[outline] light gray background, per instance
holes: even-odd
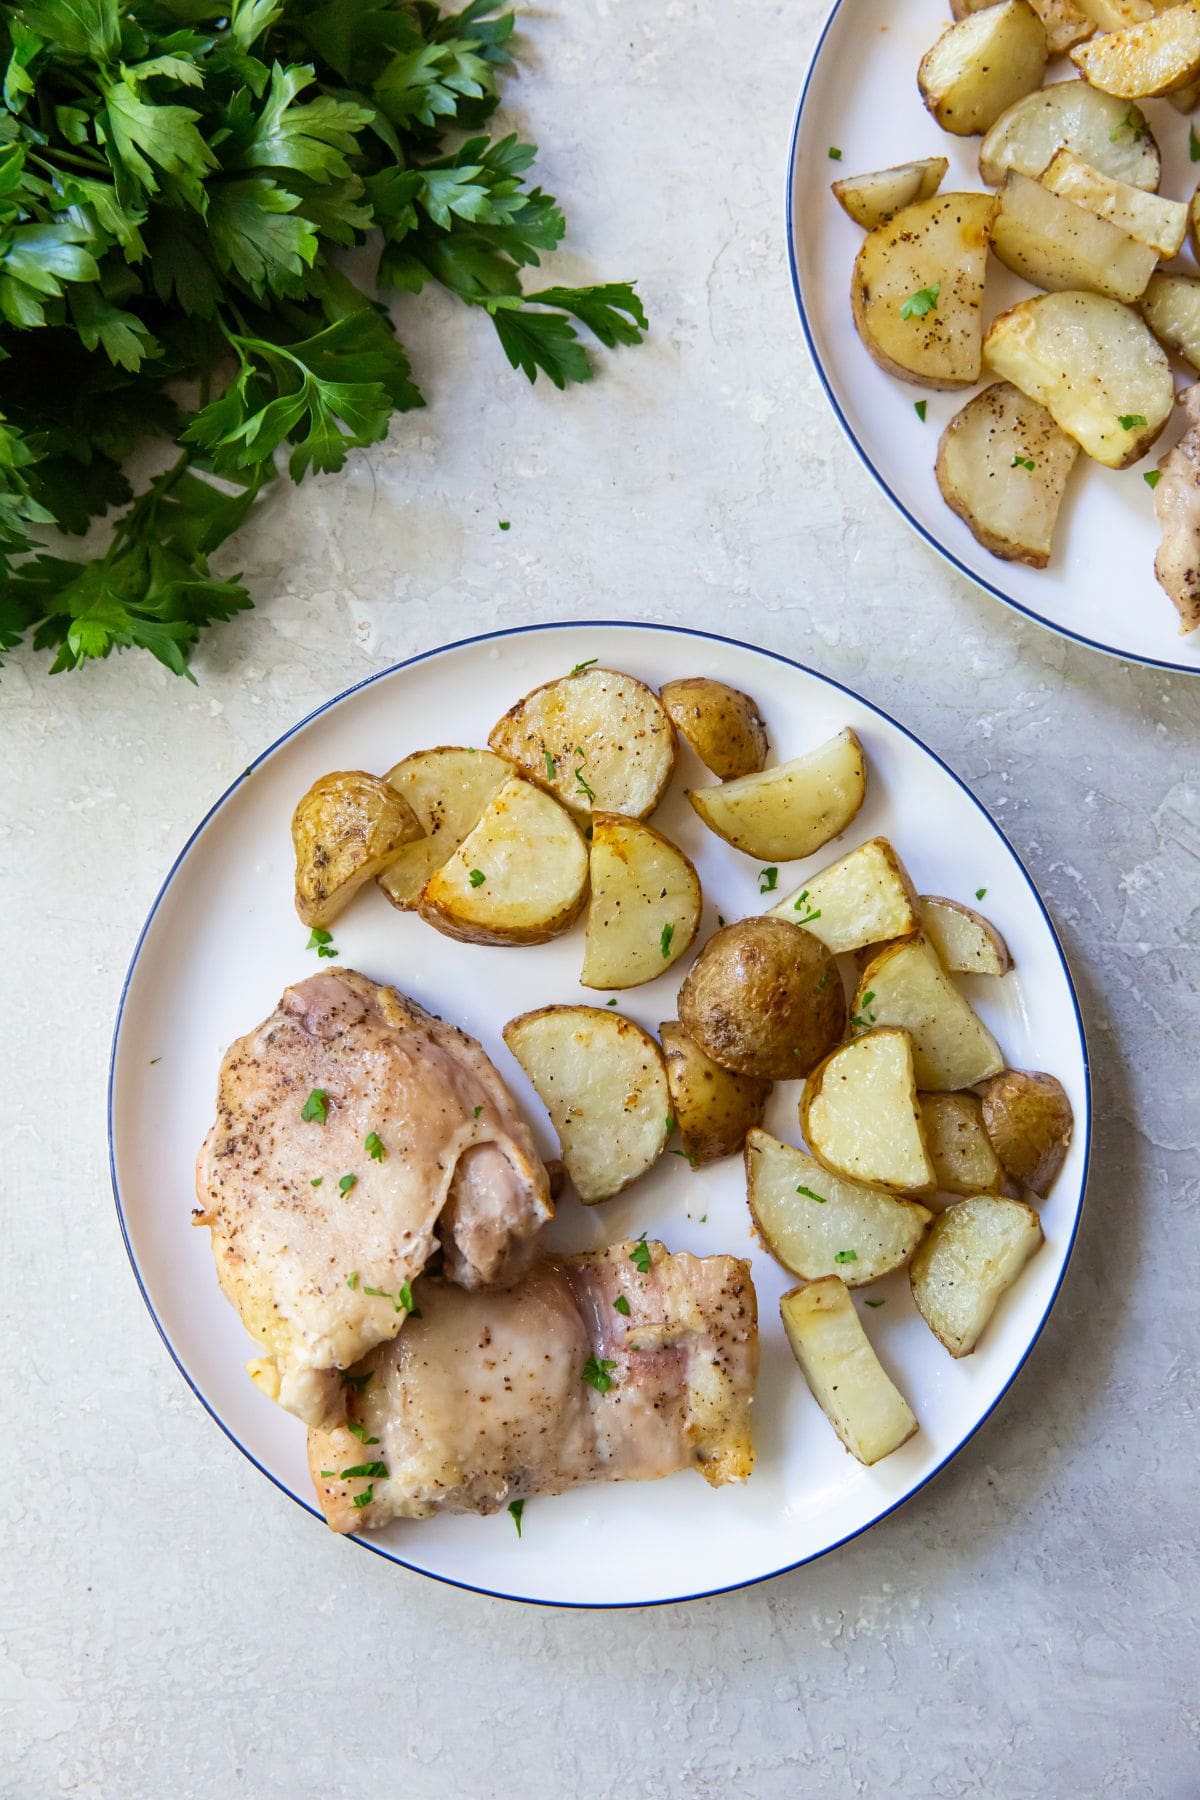
[[[260,607],[205,642],[194,689],[131,657],[53,681],[21,658],[0,677],[0,998],[5,1050],[0,1113],[5,1451],[0,1476],[0,1791],[7,1800],[209,1800],[406,1794],[421,1800],[559,1797],[1122,1796],[1193,1800],[1198,1793],[1197,1456],[1200,831],[1200,680],[1128,667],[1044,635],[950,573],[893,516],[838,435],[800,340],[785,267],[782,188],[791,111],[818,18],[815,3],[562,0],[526,15],[527,72],[513,88],[514,118],[544,145],[539,176],[567,202],[572,247],[554,276],[639,277],[655,332],[646,348],[606,358],[592,387],[561,396],[509,373],[485,323],[431,297],[402,306],[402,328],[431,404],[343,474],[272,494],[235,547]],[[112,1013],[134,936],[164,873],[195,821],[255,752],[334,691],[412,652],[491,627],[574,615],[675,621],[744,636],[813,663],[898,715],[968,780],[1028,860],[1070,950],[1088,1021],[1097,1087],[1093,1179],[1079,1247],[1053,1319],[1016,1388],[954,1466],[899,1514],[821,1563],[741,1595],[643,1614],[575,1616],[482,1600],[398,1571],[325,1533],[260,1478],[211,1424],[169,1363],[134,1287],[116,1228],[105,1165],[103,1087]]]

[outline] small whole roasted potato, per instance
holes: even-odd
[[[744,919],[721,929],[706,943],[679,990],[679,1021],[704,1052],[722,1067],[764,1080],[801,1078],[839,1041],[846,1021],[845,997],[835,961],[824,945],[801,927],[768,917]]]
[[[678,1128],[681,1148],[693,1166],[701,1166],[740,1151],[749,1130],[760,1124],[772,1083],[728,1070],[712,1061],[678,1021],[668,1021],[661,1024],[659,1036],[665,1059],[672,1114]]]
[[[302,922],[311,927],[326,927],[339,915],[359,888],[381,871],[404,846],[422,836],[422,828],[410,805],[386,781],[363,771],[334,771],[319,778],[301,799],[294,812],[291,829],[295,856],[295,907]]]
[[[711,772],[723,781],[758,772],[765,766],[769,745],[765,722],[751,696],[712,678],[694,677],[671,681],[660,689],[660,699],[679,734]]]
[[[1060,1081],[1046,1073],[1005,1069],[979,1086],[984,1126],[1003,1168],[1012,1179],[1042,1197],[1048,1193],[1065,1159],[1073,1131],[1073,1110]]]

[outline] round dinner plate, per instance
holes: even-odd
[[[225,1047],[271,1012],[285,986],[321,968],[292,909],[291,811],[315,777],[338,767],[384,771],[408,751],[440,743],[484,744],[492,724],[524,692],[590,658],[658,685],[676,676],[711,675],[753,694],[767,721],[775,759],[794,757],[849,724],[860,734],[870,771],[866,804],[845,837],[807,861],[779,870],[778,892],[874,833],[891,838],[921,890],[967,899],[986,887],[985,909],[1008,940],[1016,966],[1004,980],[973,978],[966,987],[1014,1066],[1053,1070],[1065,1084],[1076,1113],[1075,1141],[1043,1214],[1046,1242],[1000,1306],[976,1354],[953,1362],[916,1313],[902,1271],[872,1290],[886,1304],[863,1314],[872,1341],[920,1419],[918,1436],[869,1470],[844,1452],[791,1359],[777,1305],[792,1281],[753,1240],[740,1158],[695,1171],[671,1154],[622,1195],[590,1209],[565,1196],[548,1239],[555,1249],[585,1250],[645,1231],[673,1249],[750,1257],[760,1305],[762,1363],[754,1414],[757,1466],[745,1486],[711,1490],[690,1470],[656,1483],[597,1485],[526,1504],[520,1539],[508,1514],[396,1523],[353,1540],[411,1569],[491,1594],[547,1603],[602,1606],[659,1603],[745,1585],[816,1557],[876,1522],[926,1483],[986,1419],[1028,1355],[1060,1287],[1080,1216],[1090,1134],[1088,1067],[1080,1015],[1061,947],[1031,880],[999,829],[959,779],[909,732],[846,688],[781,656],[711,635],[664,627],[583,623],[497,633],[439,649],[373,677],[320,708],[264,753],[202,820],[166,878],[136,946],[117,1015],[110,1080],[110,1146],[118,1213],[135,1274],[164,1342],[193,1391],[242,1452],[321,1524],[306,1469],[304,1426],[259,1394],[243,1369],[254,1348],[217,1286],[207,1232],[191,1227],[194,1157],[213,1117],[216,1074]],[[525,1107],[546,1156],[557,1148],[543,1108],[500,1037],[512,1015],[546,1002],[604,1002],[580,984],[582,924],[545,946],[515,949],[466,946],[393,909],[372,883],[335,925],[339,963],[394,985],[479,1038]],[[711,778],[682,747],[676,777],[653,821],[693,857],[705,888],[701,942],[717,922],[762,911],[758,866],[705,831],[683,791]],[[674,1014],[682,967],[620,996],[620,1008],[651,1032]],[[777,1084],[765,1123],[797,1143],[799,1082]]]
[[[864,234],[830,194],[831,180],[928,156],[945,156],[951,164],[940,191],[987,191],[978,173],[979,137],[958,138],[943,131],[925,109],[917,87],[917,63],[949,21],[945,0],[901,0],[882,8],[861,0],[836,0],[818,40],[797,107],[787,189],[787,231],[792,278],[804,335],[835,414],[865,466],[908,523],[953,565],[996,597],[1062,635],[1103,651],[1159,667],[1200,674],[1200,631],[1181,636],[1177,611],[1154,577],[1154,556],[1160,540],[1151,495],[1142,477],[1181,433],[1183,421],[1171,421],[1147,457],[1125,471],[1111,471],[1080,454],[1059,515],[1050,564],[1044,571],[1000,560],[984,549],[941,498],[933,469],[941,431],[974,390],[939,392],[888,376],[872,359],[857,335],[850,308],[851,273]],[[1163,155],[1162,193],[1190,200],[1198,172],[1189,160],[1189,121],[1163,100],[1141,102]],[[984,320],[1037,291],[989,257]],[[1071,78],[1074,69],[1065,57],[1048,64],[1046,82]],[[922,399],[928,403],[923,425],[913,407]]]

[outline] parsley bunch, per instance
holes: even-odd
[[[489,316],[512,366],[561,387],[591,374],[574,320],[607,346],[637,343],[647,321],[631,284],[524,291],[521,276],[561,241],[565,221],[555,199],[525,182],[536,148],[486,134],[514,23],[497,0],[473,0],[457,15],[414,0],[0,0],[0,620],[0,653],[26,639],[54,653],[53,673],[130,646],[146,650],[179,675],[202,628],[252,605],[241,581],[216,579],[207,559],[237,527],[283,458],[292,478],[341,468],[350,448],[381,441],[393,415],[424,403],[387,310],[347,274],[338,250],[369,246],[374,288],[418,293],[432,280]],[[75,560],[38,547],[44,527],[80,535],[99,514],[122,509],[104,552]],[[135,496],[122,468],[133,451],[153,439],[174,443],[177,459]]]

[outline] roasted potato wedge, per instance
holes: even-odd
[[[1093,458],[1111,468],[1125,468],[1145,454],[1162,430],[1174,404],[1174,386],[1167,357],[1140,317],[1116,301],[1082,291],[1038,296],[1020,303],[994,319],[983,342],[986,366],[1044,405],[1058,424]],[[1125,426],[1123,419],[1146,421]]]
[[[934,1169],[938,1191],[962,1195],[1004,1191],[1007,1185],[1006,1175],[984,1127],[981,1101],[971,1093],[920,1094],[919,1101],[925,1143]]]
[[[984,279],[990,230],[997,203],[992,195],[951,193],[906,207],[865,237],[854,266],[851,291],[854,322],[867,351],[888,373],[924,386],[943,389],[972,385],[979,379]]]
[[[1001,114],[1017,100],[1040,87],[1047,58],[1047,32],[1027,0],[1004,0],[972,14],[949,26],[920,61],[917,81],[926,106],[943,128],[954,135],[967,136],[986,132]]]
[[[897,853],[887,839],[876,836],[811,877],[800,888],[777,903],[768,914],[802,926],[835,953],[844,953],[918,930],[917,894]]]
[[[1160,8],[1150,0],[1076,0],[1080,9],[1099,31],[1106,32],[1118,31],[1152,18]]]
[[[845,830],[862,805],[866,789],[866,763],[859,738],[847,727],[813,751],[778,766],[712,787],[689,790],[688,799],[703,822],[721,838],[759,861],[775,864],[808,856]]]
[[[590,897],[587,911],[582,986],[620,990],[654,979],[685,955],[697,932],[701,910],[701,886],[694,866],[682,851],[648,824],[616,814],[593,812],[590,864]]]
[[[845,999],[836,964],[824,945],[802,928],[770,917],[744,919],[720,929],[705,944],[679,990],[679,1017],[685,1029],[711,1059],[723,1067],[764,1080],[802,1078],[841,1037],[845,1023]]]
[[[1071,50],[1070,57],[1087,83],[1113,96],[1132,99],[1164,95],[1188,85],[1200,77],[1200,10],[1191,4],[1175,5],[1143,22],[1095,36]]]
[[[953,972],[1003,977],[1012,968],[1012,959],[1002,935],[981,913],[968,906],[941,896],[921,896],[918,902],[921,930],[934,948],[944,968]]]
[[[584,1006],[551,1005],[517,1017],[504,1027],[503,1038],[545,1105],[560,1140],[562,1161],[581,1201],[589,1205],[616,1195],[654,1164],[666,1145],[671,1111],[666,1071],[659,1045],[635,1023],[616,1012]]]
[[[1160,344],[1196,372],[1200,374],[1200,276],[1157,272],[1152,277],[1139,305],[1141,314]],[[1192,233],[1194,255],[1196,202],[1192,200]]]
[[[405,846],[422,835],[422,828],[410,805],[385,780],[363,771],[335,771],[318,778],[298,803],[292,819],[292,837],[295,856],[295,907],[300,920],[311,927],[326,927],[334,921],[361,886],[378,874]]]
[[[1076,44],[1083,41],[1096,30],[1095,23],[1071,0],[1030,0],[1031,6],[1041,20],[1046,31],[1047,51],[1050,57],[1060,56]],[[951,13],[956,21],[989,6],[995,4],[995,0],[951,0]]]
[[[993,384],[970,399],[950,421],[940,439],[936,465],[937,484],[948,505],[962,519],[979,543],[996,556],[1042,569],[1049,561],[1055,525],[1068,478],[1080,451],[1076,442],[1060,429],[1045,408],[1006,381]]]
[[[746,694],[711,678],[694,677],[668,682],[660,691],[660,699],[678,733],[712,773],[722,780],[734,779],[763,769],[769,749],[766,726],[755,702]]]
[[[781,1314],[788,1342],[814,1396],[846,1449],[865,1465],[871,1467],[906,1442],[919,1430],[915,1416],[880,1364],[866,1336],[844,1281],[832,1276],[791,1291],[781,1299]]]
[[[855,222],[869,230],[885,224],[903,207],[932,198],[937,192],[948,170],[948,160],[942,157],[924,159],[853,177],[838,179],[831,184],[831,190],[841,206]]]
[[[955,1359],[972,1353],[998,1302],[1044,1240],[1038,1214],[1023,1202],[991,1193],[961,1199],[938,1216],[909,1264],[910,1285],[916,1306],[935,1335]]]
[[[641,681],[620,672],[582,667],[576,672],[546,684],[525,696],[498,722],[489,735],[490,749],[513,762],[526,777],[549,791],[576,816],[585,818],[593,810],[612,811],[636,818],[646,817],[659,802],[671,777],[675,759],[674,727],[657,695]]]
[[[1064,1088],[1053,1075],[1007,1069],[986,1081],[980,1089],[983,1123],[1004,1171],[1016,1182],[1042,1197],[1048,1193],[1064,1162],[1073,1132],[1073,1112]]]
[[[745,1145],[748,1203],[756,1227],[767,1250],[785,1269],[807,1281],[835,1274],[850,1287],[866,1285],[908,1262],[933,1215],[923,1205],[835,1175],[802,1150],[791,1147],[764,1130],[751,1130]]]
[[[993,249],[1001,262],[1033,284],[1052,291],[1087,290],[1121,301],[1135,301],[1143,292],[1158,261],[1155,252],[1112,223],[1048,190],[1043,184],[1011,171],[1005,179],[993,228]]]
[[[911,1038],[906,1031],[895,1029],[870,1030],[833,1051],[808,1076],[799,1107],[803,1134],[813,1154],[830,1173],[890,1191],[918,1193],[934,1191],[935,1175],[922,1136]]]
[[[1101,173],[1066,147],[1058,151],[1040,178],[1041,184],[1051,192],[1112,223],[1135,240],[1149,247],[1159,258],[1173,258],[1180,250],[1187,230],[1188,210],[1184,205]]]
[[[445,935],[474,944],[521,945],[545,942],[568,928],[582,910],[589,886],[587,844],[568,813],[543,791],[515,775],[493,794],[478,822],[447,862],[430,876],[419,896],[419,915]]]
[[[852,1005],[852,1022],[860,1029],[876,1026],[899,1027],[911,1035],[913,1058],[918,1086],[931,1091],[955,1091],[974,1085],[1003,1069],[1003,1058],[994,1037],[957,988],[927,940],[919,934],[891,945],[874,958],[861,974]]]
[[[1149,124],[1138,107],[1103,93],[1078,79],[1054,83],[1024,97],[1002,114],[981,143],[979,161],[981,178],[998,187],[1010,170],[1036,180],[1061,147],[1072,150],[1094,168],[1117,179],[1153,193],[1161,180],[1161,158]]]
[[[402,910],[415,910],[425,882],[453,853],[478,822],[487,802],[513,773],[511,764],[489,752],[460,747],[442,747],[414,753],[395,765],[384,778],[412,808],[424,835],[400,851],[379,876],[377,882],[393,905]]]
[[[712,1061],[679,1022],[669,1020],[660,1026],[660,1040],[665,1060],[672,1112],[679,1131],[680,1146],[693,1166],[702,1166],[740,1150],[750,1129],[760,1124],[772,1083],[732,1072]]]

